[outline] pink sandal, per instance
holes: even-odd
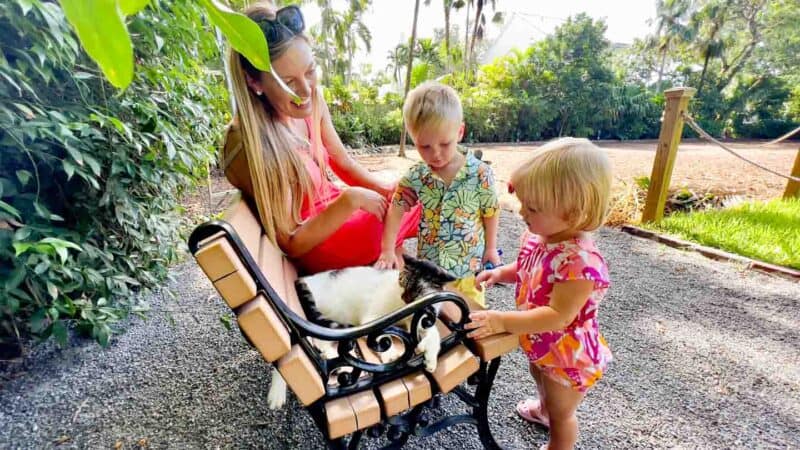
[[[540,400],[529,399],[518,402],[516,407],[516,411],[519,416],[528,422],[541,425],[549,429],[549,418],[542,413]]]

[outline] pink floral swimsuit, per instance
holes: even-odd
[[[517,310],[526,310],[548,305],[553,288],[555,283],[573,280],[590,280],[594,282],[594,289],[574,321],[563,330],[533,334],[520,335],[520,344],[531,362],[550,377],[581,392],[585,391],[601,378],[612,357],[610,350],[598,327],[597,309],[609,286],[609,276],[607,266],[592,240],[585,237],[580,237],[552,244],[541,242],[539,236],[528,234],[524,238],[518,261],[516,293]]]

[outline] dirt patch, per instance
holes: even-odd
[[[679,149],[672,176],[671,189],[675,191],[686,189],[702,195],[712,193],[720,197],[739,196],[745,199],[766,200],[780,197],[786,185],[786,180],[761,170],[738,159],[715,146],[696,140],[683,141]],[[607,151],[614,167],[614,186],[615,210],[610,223],[617,224],[636,219],[641,210],[635,178],[650,177],[657,144],[656,140],[622,142],[612,141],[597,141],[597,145]],[[518,210],[518,203],[513,195],[508,194],[506,186],[512,172],[539,144],[513,145],[494,144],[471,146],[483,150],[483,159],[491,162],[496,177],[501,206],[511,211]],[[381,176],[398,178],[412,165],[421,160],[413,147],[407,147],[407,158],[397,157],[397,146],[391,146],[369,152],[355,151],[355,158],[370,171],[382,172]],[[759,145],[761,141],[737,141],[735,146],[743,156],[780,172],[788,174],[796,157],[800,143],[792,142],[761,149],[747,149],[748,145]],[[204,186],[188,198],[184,205],[192,216],[208,215],[208,189]],[[220,193],[232,189],[219,171],[212,171],[212,208],[218,207]]]

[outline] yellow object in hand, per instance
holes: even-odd
[[[482,282],[481,290],[477,289],[475,285],[475,275],[471,275],[469,276],[455,281],[452,286],[465,298],[479,305],[485,310],[486,306],[485,289]]]

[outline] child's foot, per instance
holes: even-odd
[[[518,403],[516,407],[516,411],[519,416],[528,422],[541,425],[549,429],[549,418],[542,412],[540,400],[526,399]]]

